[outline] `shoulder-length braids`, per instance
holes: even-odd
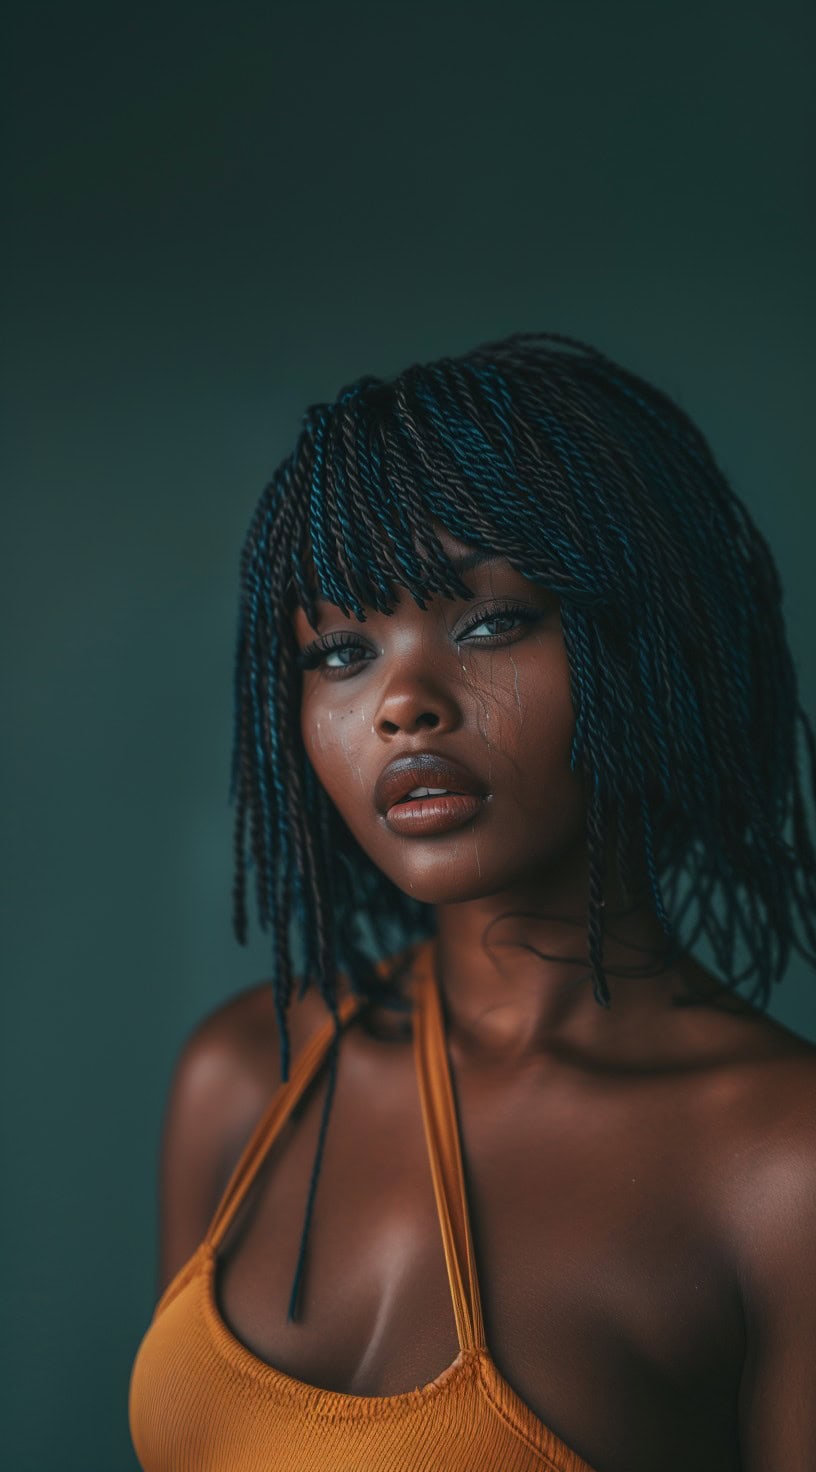
[[[385,994],[367,946],[366,929],[383,956],[433,933],[433,909],[405,895],[364,855],[315,777],[300,736],[300,680],[290,616],[297,602],[315,622],[315,593],[363,621],[367,605],[391,613],[395,585],[407,589],[421,608],[430,595],[469,596],[430,528],[434,519],[459,539],[506,557],[517,570],[558,595],[576,717],[569,767],[582,771],[587,799],[588,908],[587,947],[595,997],[604,1006],[611,1000],[603,965],[603,874],[610,835],[624,895],[644,883],[665,935],[689,950],[704,935],[727,986],[750,984],[750,999],[765,1007],[793,947],[816,966],[816,863],[803,796],[796,736],[802,725],[812,794],[816,794],[816,743],[802,706],[784,626],[779,575],[767,543],[717,465],[701,432],[671,399],[588,345],[555,333],[517,334],[455,357],[410,367],[389,382],[367,375],[306,413],[298,441],[260,497],[242,552],[231,797],[236,806],[234,928],[240,942],[246,941],[246,868],[254,868],[259,926],[272,932],[275,957],[273,988],[284,1080],[289,1072],[288,1010],[293,986],[290,931],[297,926],[303,957],[301,991],[316,985],[336,1023],[326,1099],[289,1314],[294,1319],[303,1257],[335,1078],[339,1034],[335,978],[341,969],[358,995]],[[737,947],[748,960],[737,970]]]

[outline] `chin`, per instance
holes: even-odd
[[[435,906],[456,904],[483,899],[506,888],[506,881],[500,876],[486,872],[483,866],[481,875],[475,862],[463,863],[459,860],[455,865],[452,861],[429,864],[423,872],[410,875],[392,873],[388,876],[396,886],[413,899]]]

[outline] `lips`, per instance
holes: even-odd
[[[374,800],[378,811],[384,816],[391,806],[404,800],[415,787],[441,788],[452,794],[469,794],[481,797],[487,796],[487,790],[477,777],[458,761],[431,751],[425,751],[399,757],[388,763],[378,777],[375,787]]]

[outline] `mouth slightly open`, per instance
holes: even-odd
[[[391,805],[385,815],[385,822],[392,831],[405,835],[424,836],[443,832],[460,827],[471,820],[486,804],[487,798],[471,794],[446,792],[448,793],[404,800]]]
[[[481,780],[460,762],[439,752],[426,751],[402,755],[386,765],[378,778],[375,790],[375,803],[387,826],[395,833],[414,836],[426,836],[458,828],[471,821],[485,805],[490,795]]]

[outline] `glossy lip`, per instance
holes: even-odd
[[[392,805],[406,798],[408,793],[416,786],[447,788],[451,794],[467,794],[482,798],[488,795],[487,790],[475,775],[459,762],[433,751],[424,751],[402,755],[389,762],[381,772],[375,785],[374,800],[378,811],[385,816]],[[415,801],[431,802],[435,799],[426,798]]]
[[[485,805],[486,799],[475,794],[463,794],[459,793],[412,799],[393,804],[386,813],[384,821],[391,831],[406,836],[425,837],[459,828],[472,820]]]

